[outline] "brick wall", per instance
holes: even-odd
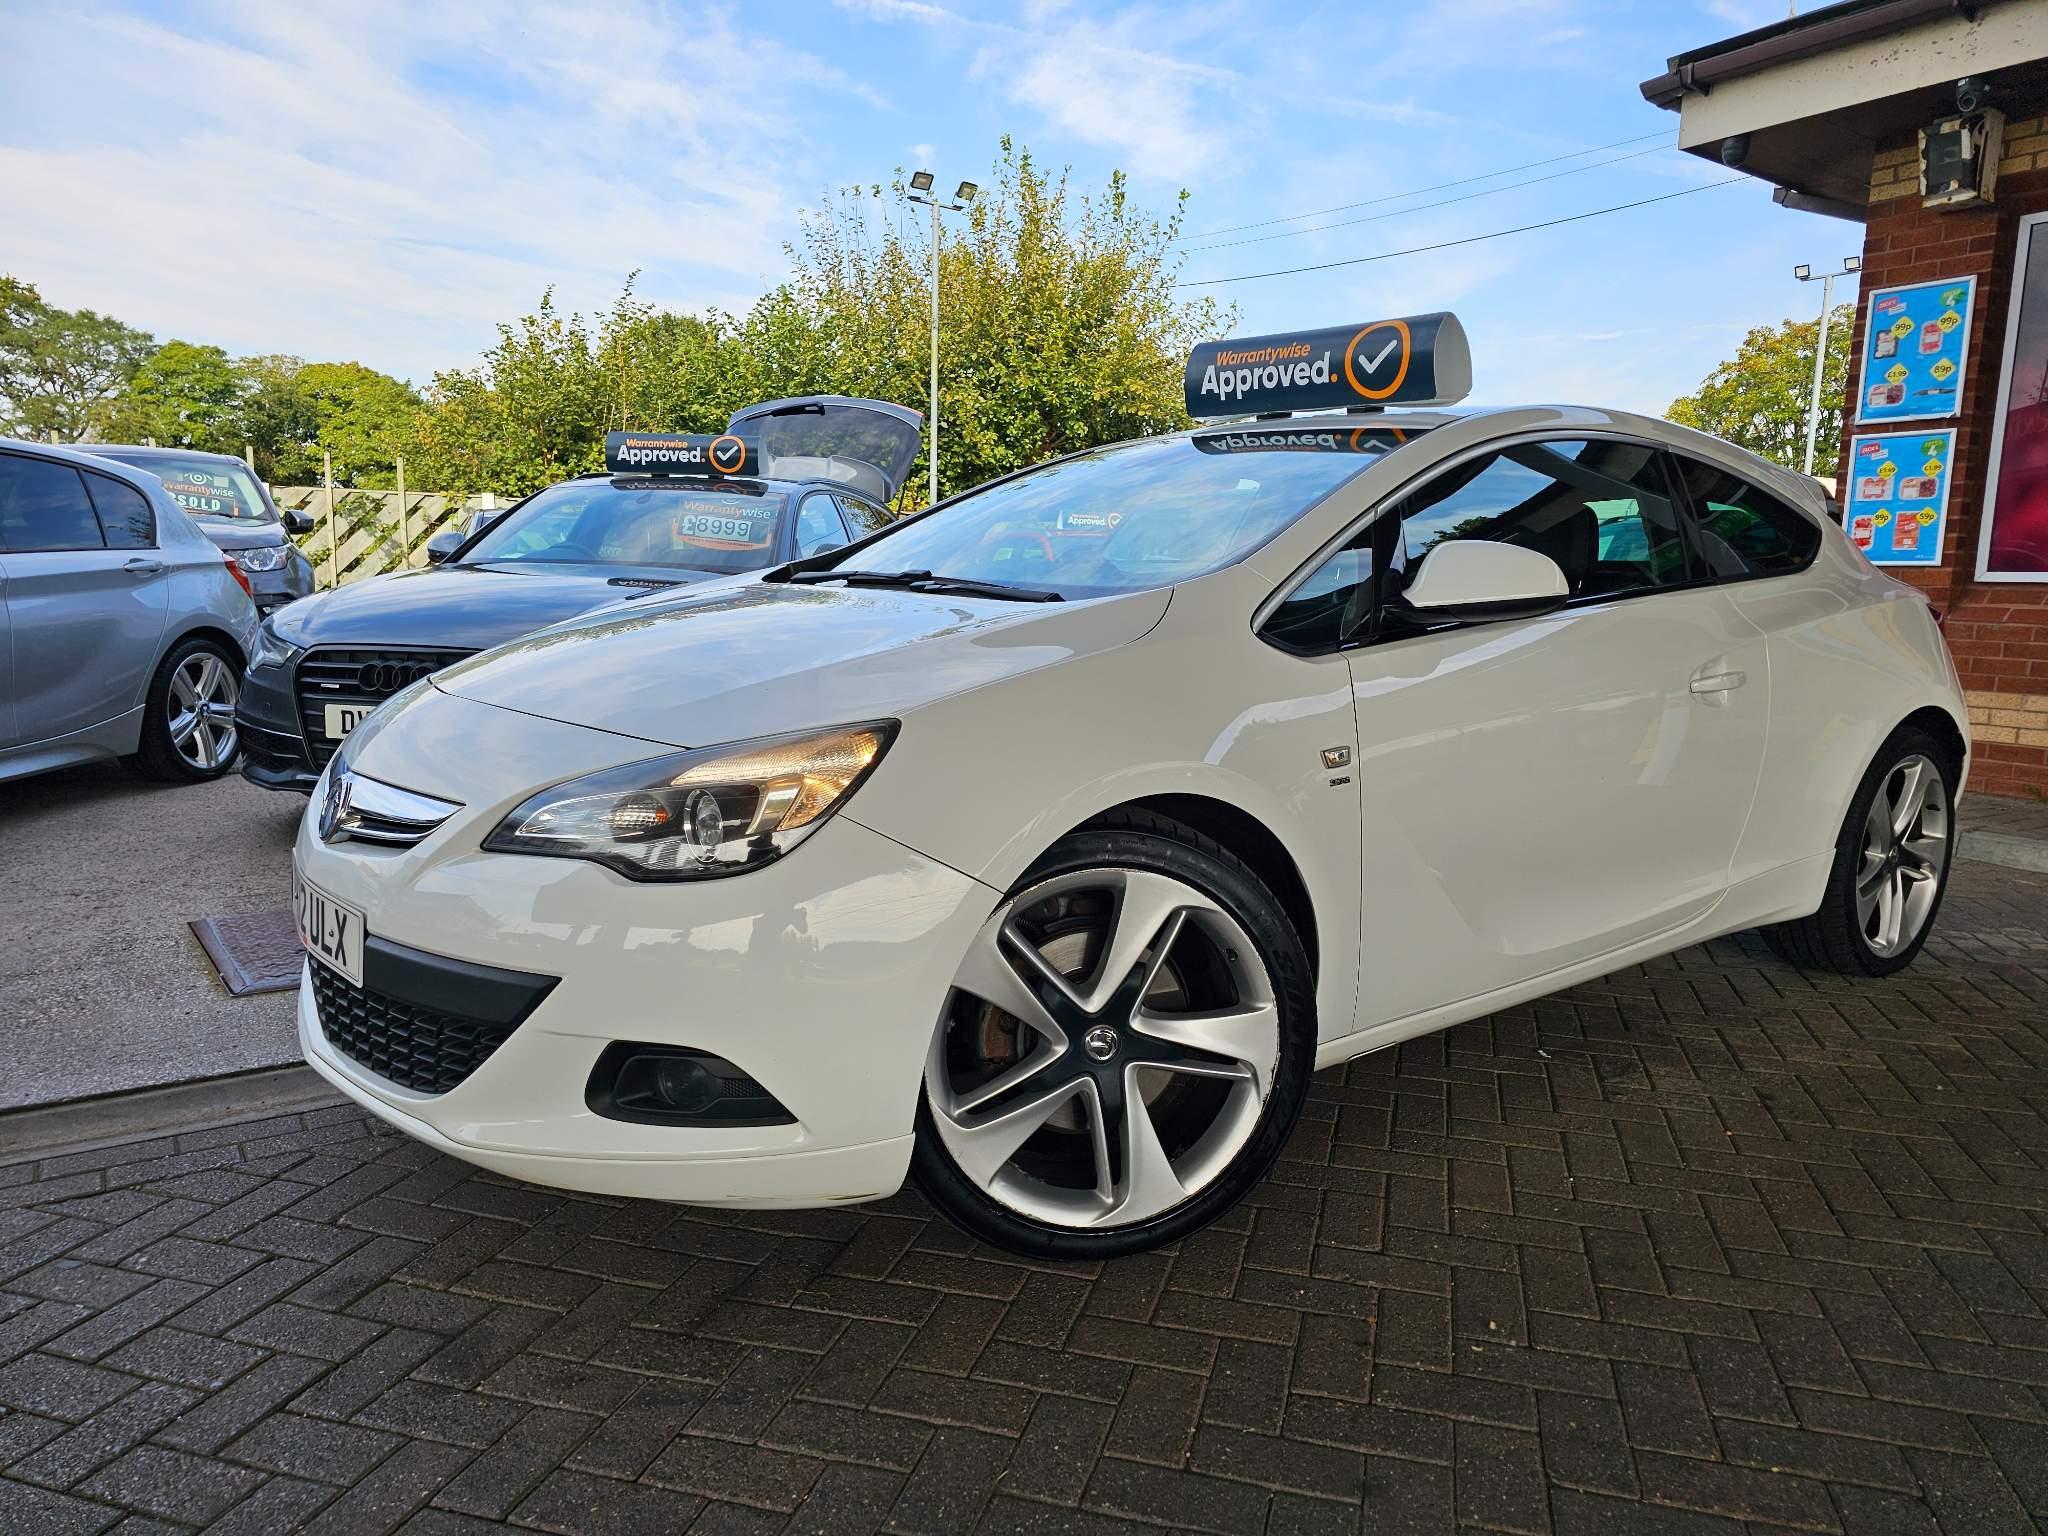
[[[1973,311],[1942,567],[1890,571],[1925,590],[1947,616],[1945,630],[1968,696],[1973,742],[1972,791],[2009,795],[2048,794],[2048,584],[1980,583],[1974,573],[2020,217],[2048,209],[2048,123],[2047,100],[2011,105],[1994,205],[1944,214],[1920,207],[1916,138],[1880,142],[1873,159],[1863,261],[1863,295],[1887,285],[1973,274],[1979,277]],[[1863,357],[1870,310],[1867,299],[1860,304],[1853,357]],[[1859,366],[1851,363],[1850,414],[1863,386]],[[1855,426],[1845,424],[1843,465]]]

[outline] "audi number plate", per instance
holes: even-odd
[[[324,729],[326,737],[331,740],[340,740],[372,713],[377,706],[369,704],[343,704],[329,703],[324,706]]]
[[[302,875],[294,859],[292,874],[293,905],[301,941],[313,958],[340,973],[359,988],[363,983],[363,963],[366,916],[361,910],[337,900]]]

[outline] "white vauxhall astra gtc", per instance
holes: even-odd
[[[1023,1253],[1091,1259],[1173,1240],[1216,1218],[1264,1174],[1298,1118],[1312,1071],[1706,939],[1753,926],[1798,964],[1882,976],[1915,957],[1940,906],[1967,752],[1964,701],[1932,611],[1853,548],[1810,483],[1718,441],[1657,421],[1588,408],[1333,413],[1207,428],[1086,451],[991,483],[851,547],[726,587],[577,620],[459,664],[395,698],[352,735],[317,789],[295,848],[296,901],[312,954],[298,1008],[307,1059],[362,1105],[433,1146],[508,1175],[604,1194],[739,1205],[819,1205],[887,1196],[910,1174],[935,1207],[973,1234]]]

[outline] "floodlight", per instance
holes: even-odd
[[[964,204],[971,202],[978,192],[978,186],[970,181],[961,181],[955,194],[956,200]]]
[[[1794,267],[1793,271],[1795,279],[1803,281],[1809,279],[1811,275],[1811,267],[1805,263]]]
[[[1844,259],[1844,271],[1855,272],[1860,271],[1862,264],[1860,256],[1849,256]]]
[[[913,190],[920,192],[930,192],[934,184],[934,178],[932,173],[926,170],[920,170],[913,174],[910,180],[910,185]]]

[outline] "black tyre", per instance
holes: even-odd
[[[1316,1033],[1313,990],[1303,944],[1277,899],[1241,860],[1197,831],[1155,814],[1127,811],[1062,837],[1021,879],[982,930],[955,981],[932,1044],[919,1111],[912,1177],[933,1205],[969,1234],[1021,1254],[1072,1260],[1100,1259],[1168,1243],[1215,1220],[1264,1176],[1298,1117],[1313,1067]]]
[[[138,749],[130,761],[145,776],[168,782],[201,782],[221,777],[233,767],[240,749],[234,716],[239,693],[240,663],[222,643],[203,637],[192,637],[175,646],[159,665],[150,685]]]
[[[1775,953],[1797,965],[1854,975],[1885,976],[1910,964],[1930,934],[1945,890],[1953,856],[1956,782],[1960,767],[1948,745],[1925,730],[1909,726],[1894,732],[1880,748],[1856,793],[1839,836],[1825,894],[1818,910],[1807,918],[1765,927],[1762,934]]]

